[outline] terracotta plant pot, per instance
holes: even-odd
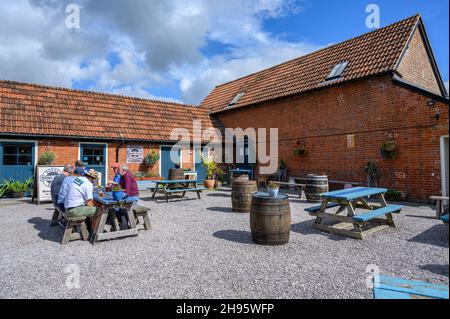
[[[215,184],[215,180],[204,180],[204,184],[206,188],[210,190],[213,189],[214,189]]]

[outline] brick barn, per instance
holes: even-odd
[[[364,168],[368,161],[376,161],[381,171],[378,181],[378,185],[406,192],[409,199],[426,200],[432,194],[448,196],[448,167],[449,104],[448,97],[433,54],[422,19],[418,15],[358,37],[217,87],[210,94],[200,106],[208,109],[228,128],[279,128],[279,156],[286,161],[289,176],[304,176],[309,173],[326,173],[332,180],[363,182],[367,180]],[[382,159],[380,148],[385,141],[395,141],[397,155],[392,159]],[[299,148],[306,149],[306,156],[294,155],[294,150]]]
[[[166,177],[168,169],[174,164],[169,160],[170,146],[176,142],[170,138],[171,130],[178,127],[191,128],[193,120],[200,120],[203,127],[230,128],[279,128],[279,157],[286,161],[289,176],[303,176],[310,173],[324,173],[334,180],[366,182],[364,167],[368,161],[376,161],[381,171],[378,181],[378,185],[406,192],[410,200],[425,200],[432,195],[448,195],[448,134],[449,130],[448,99],[421,16],[415,16],[386,27],[242,78],[216,87],[198,107],[149,100],[6,81],[0,81],[0,180],[11,177],[21,179],[32,175],[38,156],[48,150],[57,154],[56,164],[61,165],[80,158],[109,177],[108,166],[115,161],[126,162],[126,146],[143,146],[145,154],[153,149],[160,153],[162,159],[153,169],[153,174]],[[182,166],[202,170],[194,160],[201,152],[187,144],[180,152]],[[383,158],[380,149],[384,142],[393,142],[396,146],[396,158]],[[142,164],[131,164],[132,171],[142,171]],[[306,150],[306,154],[301,156],[293,151],[300,148]]]

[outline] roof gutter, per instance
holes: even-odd
[[[393,82],[400,86],[414,91],[418,93],[443,103],[449,105],[449,100],[448,96],[443,96],[429,90],[407,81],[397,75],[393,75]]]

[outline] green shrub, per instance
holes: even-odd
[[[33,183],[33,179],[32,177],[28,178],[25,182],[15,181],[11,179],[4,181],[4,182],[0,188],[0,197],[4,195],[6,193],[23,193],[29,191],[31,188]]]
[[[160,157],[160,155],[154,150],[147,154],[147,155],[144,160],[146,166],[151,167],[151,168],[159,161]]]
[[[52,165],[54,162],[56,158],[56,154],[50,151],[45,151],[47,152],[42,153],[38,160],[38,165]]]

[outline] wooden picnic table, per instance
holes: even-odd
[[[310,214],[316,217],[313,227],[320,230],[338,234],[358,239],[363,239],[370,234],[395,225],[392,215],[394,213],[399,213],[403,207],[399,205],[388,205],[383,195],[389,190],[382,188],[355,187],[353,188],[330,192],[321,194],[322,201],[321,205],[306,209]],[[329,219],[337,224],[331,225],[323,223],[324,219]],[[333,208],[338,208],[336,212],[332,213],[326,211]],[[365,210],[365,212],[357,214],[356,208]],[[347,215],[341,215],[347,211]],[[379,218],[384,216],[387,218]]]
[[[294,187],[298,190],[299,194],[299,198],[301,199],[302,197],[303,191],[306,186],[306,184],[301,184],[289,182],[283,182],[273,181],[274,184],[281,186]]]
[[[91,242],[94,242],[125,237],[138,235],[138,229],[136,226],[136,222],[134,215],[131,211],[131,206],[140,199],[137,197],[127,197],[119,201],[114,200],[112,196],[112,192],[103,192],[103,197],[99,197],[98,193],[94,191],[94,200],[98,209],[97,213],[93,218]],[[114,208],[119,208],[126,209],[130,224],[130,228],[126,230],[120,230],[119,222],[116,213],[114,212]],[[108,216],[110,216],[113,224],[111,230],[105,232],[105,227]]]
[[[200,200],[201,198],[200,193],[207,188],[198,186],[198,180],[162,180],[160,181],[155,181],[156,186],[153,192],[152,200],[155,200],[157,192],[161,190],[165,195],[166,200],[167,204],[169,201],[168,194],[181,193],[183,198],[186,194],[186,192],[196,192]]]
[[[442,216],[445,215],[445,204],[446,202],[448,206],[449,201],[449,197],[439,196],[431,196],[430,199],[436,202],[436,219],[441,219]]]

